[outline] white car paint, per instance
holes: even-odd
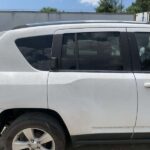
[[[143,27],[146,32],[149,28],[149,25],[129,23],[86,23],[88,24],[54,25],[43,27],[35,27],[13,30],[1,34],[0,41],[0,108],[4,110],[15,108],[48,108],[58,112],[63,119],[71,135],[98,133],[133,133],[136,121],[137,113],[137,91],[135,78],[136,77],[138,87],[139,101],[139,107],[138,118],[135,130],[135,132],[150,131],[149,104],[150,106],[149,95],[149,90],[144,87],[145,82],[149,82],[150,78],[149,74],[137,74],[129,73],[107,73],[97,72],[93,73],[69,72],[56,72],[40,71],[31,67],[19,51],[15,44],[15,39],[26,37],[49,34],[57,34],[66,30],[70,32],[76,29],[79,31],[87,29],[93,31],[98,29],[102,31],[107,29],[113,31],[126,31],[126,28],[135,28],[139,32]],[[137,29],[138,25],[139,29]]]
[[[6,109],[19,108],[47,108],[47,82],[48,72],[39,72],[34,71],[32,72],[0,72],[0,108]]]
[[[136,87],[134,77],[132,73],[71,73],[66,73],[62,72],[54,73],[51,72],[49,75],[49,107],[53,109],[58,111],[58,112],[62,117],[64,119],[71,134],[72,135],[84,134],[99,133],[128,133],[133,132],[133,128],[135,124],[136,112],[136,106],[137,98]]]

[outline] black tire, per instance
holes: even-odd
[[[65,150],[65,144],[66,142],[65,135],[61,126],[60,126],[58,121],[52,117],[49,116],[44,114],[38,113],[29,113],[31,114],[26,114],[20,117],[12,123],[8,129],[5,133],[5,150],[12,150],[12,143],[15,136],[20,132],[25,129],[30,128],[37,128],[45,131],[51,135],[54,140],[55,144],[55,150]]]

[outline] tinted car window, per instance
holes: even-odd
[[[137,42],[139,55],[141,66],[141,70],[150,71],[150,33],[135,33],[135,35]]]
[[[120,33],[110,33],[104,32],[106,33],[100,32],[96,33],[81,33],[77,34],[77,39],[79,55],[79,65],[80,69],[85,70],[121,70],[123,69],[123,65],[122,61],[120,45]]]
[[[86,33],[68,34],[64,35],[63,41],[62,54],[62,62],[61,60],[62,65],[61,69],[71,69],[86,70],[122,70],[124,69],[121,52],[120,43],[120,33],[118,32],[95,32],[93,33],[89,32],[91,33]]]
[[[62,51],[61,64],[61,69],[65,69],[74,70],[76,69],[76,63],[75,48],[75,34],[65,34],[63,37]]]
[[[16,40],[16,44],[19,49],[28,62],[35,68],[41,70],[45,70],[43,71],[49,70],[50,64],[50,58],[52,43],[52,36],[48,35],[44,36],[40,36],[34,37],[23,38]]]

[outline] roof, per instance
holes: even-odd
[[[149,23],[145,23],[133,21],[114,21],[108,20],[110,21],[106,20],[108,21],[102,20],[78,20],[76,21],[57,21],[47,22],[39,23],[27,24],[15,27],[14,29],[26,28],[31,27],[47,26],[52,25],[63,25],[68,24],[66,25],[75,24],[80,24],[95,23],[113,23],[128,24],[147,24]]]

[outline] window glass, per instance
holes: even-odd
[[[63,38],[62,49],[61,64],[61,69],[68,69],[72,70],[76,69],[76,64],[75,49],[75,34],[64,34]]]
[[[69,34],[65,34],[63,37],[62,55],[61,62],[61,69],[70,69],[89,70],[124,70],[123,65],[121,53],[120,44],[120,33],[118,32],[97,32],[93,33],[89,32],[91,33],[85,33]]]
[[[139,57],[140,55],[141,70],[150,71],[150,33],[135,33],[136,40],[137,40],[138,47]]]
[[[96,33],[78,33],[77,36],[77,42],[79,54],[79,68],[82,70],[123,70],[123,66],[121,54],[120,45],[120,33],[102,32],[98,32]]]
[[[46,35],[48,36],[42,36],[32,37],[24,38],[16,40],[16,44],[23,55],[30,64],[35,68],[41,70],[49,70],[50,64],[50,58],[52,43],[52,36]]]

